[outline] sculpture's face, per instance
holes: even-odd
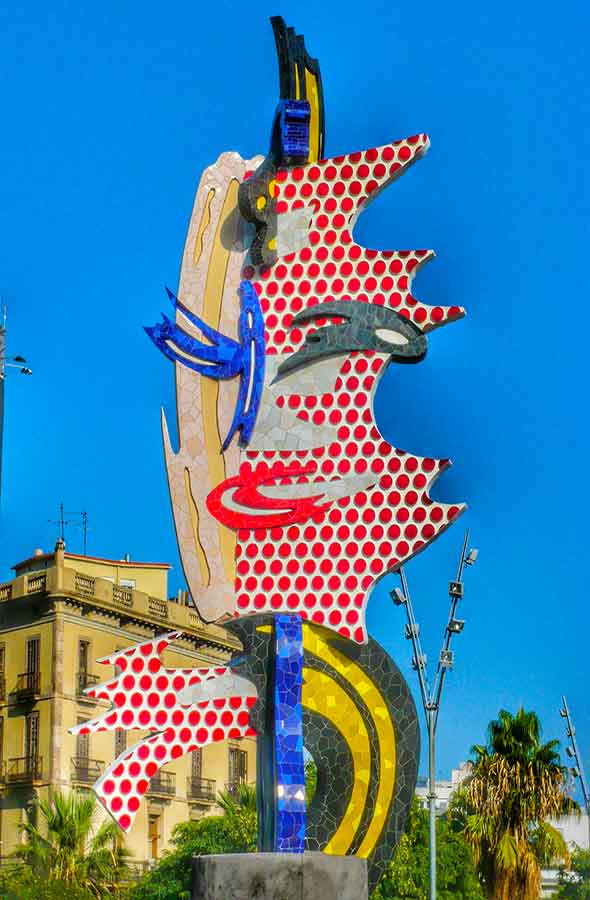
[[[460,308],[428,307],[411,294],[413,276],[433,255],[432,251],[376,251],[356,244],[351,233],[358,214],[382,189],[427,151],[428,137],[418,135],[391,145],[289,169],[254,169],[259,160],[245,161],[235,154],[224,154],[201,178],[183,258],[176,325],[152,336],[176,363],[180,447],[173,452],[164,421],[167,466],[181,555],[192,596],[205,619],[273,611],[295,612],[359,642],[366,641],[364,613],[369,590],[377,579],[426,547],[463,509],[431,501],[428,488],[449,461],[423,458],[399,450],[383,438],[374,419],[374,395],[380,376],[389,362],[419,362],[426,353],[427,332],[464,314]],[[254,267],[247,249],[253,238],[259,255],[269,264]]]

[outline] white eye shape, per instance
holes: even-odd
[[[389,329],[381,328],[375,331],[377,338],[393,345],[402,346],[407,345],[409,342],[407,338],[398,332]]]

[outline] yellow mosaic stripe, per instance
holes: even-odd
[[[226,275],[231,251],[223,244],[222,231],[228,217],[236,210],[239,181],[234,178],[230,182],[223,203],[213,243],[205,284],[202,312],[202,319],[212,327],[218,329],[221,313],[221,306]],[[200,382],[202,417],[207,460],[211,483],[217,485],[226,478],[225,460],[221,450],[222,442],[219,429],[218,410],[219,382],[202,376]],[[227,579],[231,582],[235,576],[235,557],[236,533],[219,522],[218,527],[219,541],[224,571]]]
[[[320,148],[319,145],[320,138],[319,127],[319,119],[320,113],[318,87],[317,78],[310,72],[306,68],[305,72],[306,92],[308,101],[310,105],[310,121],[309,144],[309,151],[308,162],[318,161]]]
[[[364,671],[351,660],[336,650],[326,642],[319,629],[304,624],[303,631],[304,650],[318,657],[331,667],[353,687],[364,702],[372,716],[378,737],[380,752],[380,764],[378,788],[373,816],[363,840],[355,855],[364,858],[369,857],[373,851],[385,824],[393,797],[395,782],[396,756],[396,744],[395,733],[387,705],[379,690]],[[324,852],[333,854],[338,853],[332,847],[345,823],[343,822]],[[354,747],[351,747],[354,759]]]
[[[302,705],[331,722],[343,736],[352,754],[353,762],[353,785],[350,800],[341,822],[336,831],[324,849],[325,853],[335,855],[346,855],[358,830],[366,805],[371,773],[371,752],[368,732],[358,709],[345,690],[338,685],[331,676],[314,669],[304,667],[303,672]]]

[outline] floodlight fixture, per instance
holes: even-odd
[[[458,634],[462,632],[465,625],[465,621],[463,620],[452,618],[449,622],[448,627],[448,631],[453,634]]]
[[[560,716],[563,718],[567,718],[568,716],[568,714],[566,710],[562,708],[561,708],[559,712]]]
[[[32,375],[33,373],[32,369],[31,369],[27,367],[24,367],[20,369],[20,373],[24,375]]]
[[[427,662],[427,658],[426,654],[420,654],[412,658],[412,668],[415,670],[422,670],[426,668]]]
[[[449,584],[449,593],[451,597],[459,599],[463,597],[464,593],[464,587],[462,581],[451,581]]]
[[[464,560],[466,565],[473,566],[476,562],[478,557],[479,551],[477,548],[471,548],[468,552]]]
[[[27,362],[26,358],[20,355],[18,355],[13,358],[13,362],[19,363],[23,363],[23,364]]]
[[[402,590],[398,586],[391,591],[390,596],[396,606],[403,606],[406,602],[406,597]]]
[[[580,777],[580,772],[578,768],[573,766],[570,770],[571,774],[574,779],[576,779]]]
[[[405,625],[405,635],[406,639],[418,638],[420,634],[420,625],[417,623],[408,624]]]
[[[566,748],[566,754],[571,758],[575,758],[576,756],[575,752],[572,747],[568,745]]]
[[[443,649],[440,654],[439,659],[439,663],[442,669],[452,669],[454,664],[454,651],[447,649]]]

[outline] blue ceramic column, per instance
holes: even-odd
[[[302,706],[301,702],[303,659],[302,620],[296,615],[275,615],[275,664],[274,709],[276,810],[275,850],[279,852],[303,853],[305,848],[306,804],[303,741]]]

